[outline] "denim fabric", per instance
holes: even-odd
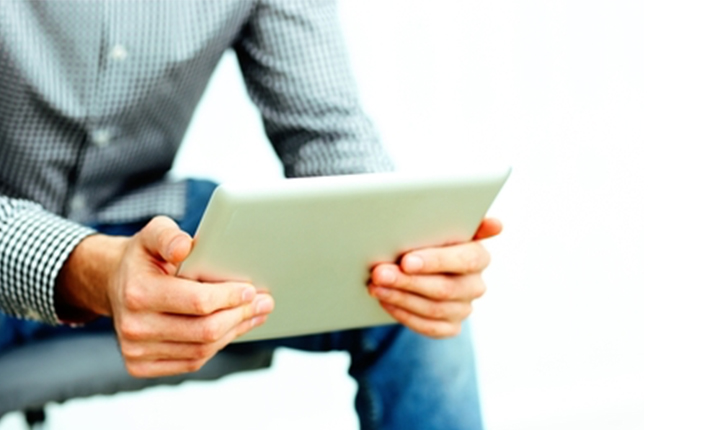
[[[326,351],[337,350],[349,352],[352,362],[349,373],[359,384],[355,403],[362,430],[397,430],[405,429],[422,430],[475,430],[482,429],[472,344],[467,324],[461,335],[450,339],[434,340],[414,333],[399,324],[274,340],[232,344],[227,347],[237,350],[271,349],[281,346],[308,351]],[[50,326],[35,322],[16,319],[0,314],[0,355],[4,349],[54,336],[80,336],[90,331],[112,331],[111,320],[104,318],[78,329]],[[181,228],[191,234],[195,231],[215,185],[209,181],[190,180],[188,186],[188,201],[186,217],[177,221]],[[101,224],[92,226],[105,234],[130,235],[139,230],[147,221],[128,224]]]

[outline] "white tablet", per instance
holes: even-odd
[[[292,179],[260,184],[221,185],[214,193],[198,229],[193,250],[181,268],[180,275],[191,279],[246,280],[271,293],[276,301],[275,309],[264,324],[236,340],[243,341],[283,337],[386,324],[395,322],[366,291],[371,268],[379,262],[394,262],[407,250],[470,240],[511,171],[509,167],[472,174],[429,176],[395,173]]]

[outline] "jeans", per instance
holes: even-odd
[[[350,375],[357,381],[358,389],[355,404],[362,429],[398,430],[402,429],[425,430],[435,429],[450,430],[482,430],[473,349],[467,324],[459,336],[450,339],[434,340],[415,333],[400,325],[384,326],[280,339],[231,344],[226,347],[240,351],[271,348],[282,346],[308,351],[325,351],[338,350],[350,352],[351,360]],[[13,318],[0,313],[0,353],[16,346],[50,337],[63,336],[79,336],[92,331],[112,331],[112,321],[107,318],[102,318],[81,328],[58,327]],[[207,181],[189,180],[188,185],[188,199],[185,217],[177,222],[182,229],[193,235],[216,184]],[[100,224],[92,226],[102,233],[116,235],[131,235],[138,231],[147,221],[128,224]]]

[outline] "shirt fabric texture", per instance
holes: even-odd
[[[374,127],[361,110],[340,31],[335,2],[316,0],[122,0],[108,1],[60,0],[56,1],[0,0],[0,225],[0,311],[13,316],[59,324],[53,303],[54,282],[68,255],[83,238],[95,232],[85,224],[131,222],[162,214],[178,219],[185,211],[185,182],[172,182],[166,178],[195,108],[221,56],[228,48],[236,52],[248,93],[262,115],[265,131],[283,165],[286,177],[366,173],[392,170],[392,163],[380,144]]]

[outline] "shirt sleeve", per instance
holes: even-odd
[[[335,1],[321,0],[292,1],[282,0],[261,0],[234,45],[250,97],[258,107],[262,116],[266,133],[282,163],[287,177],[331,175],[388,171],[393,169],[393,163],[381,144],[377,131],[361,108],[342,35]]]
[[[60,270],[70,253],[83,238],[94,233],[94,230],[69,221],[44,210],[40,205],[26,200],[14,199],[0,195],[0,310],[9,315],[21,318],[38,320],[50,324],[60,323],[54,308],[54,284]]]

